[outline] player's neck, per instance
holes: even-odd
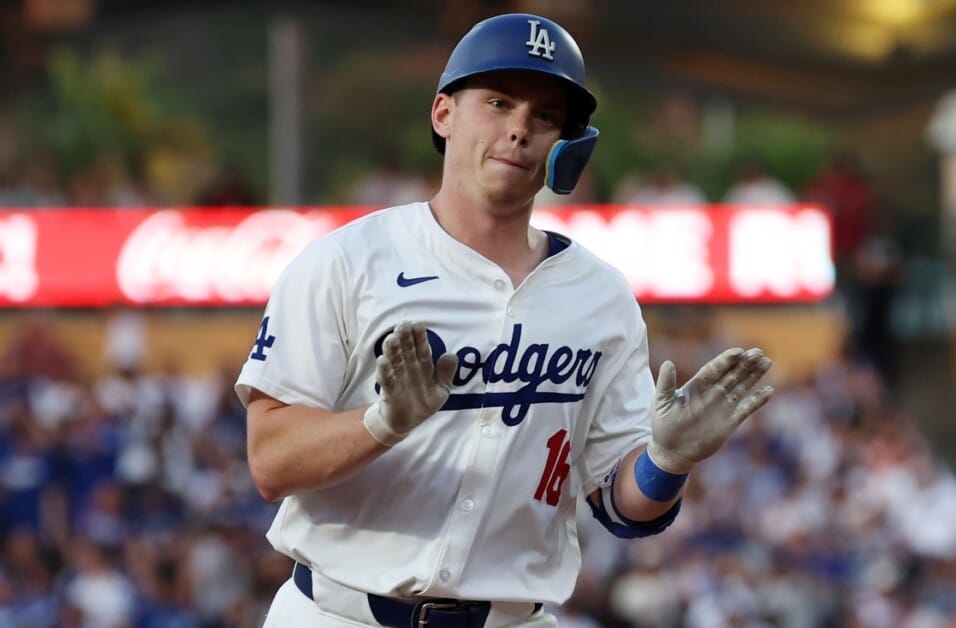
[[[530,272],[547,256],[547,238],[543,233],[530,227],[530,205],[525,211],[501,212],[482,211],[478,208],[472,208],[468,211],[463,210],[464,205],[453,205],[440,192],[430,203],[433,215],[442,228],[451,236],[500,266],[511,278],[514,285],[519,285]]]

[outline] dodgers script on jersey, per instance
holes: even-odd
[[[515,290],[504,270],[450,236],[438,225],[425,202],[370,213],[313,243],[290,263],[275,285],[254,344],[235,387],[244,404],[252,387],[287,404],[302,404],[337,411],[368,405],[376,400],[375,361],[387,333],[402,321],[425,322],[434,359],[450,351],[460,359],[447,404],[374,462],[339,486],[287,496],[266,536],[275,548],[337,583],[363,591],[390,596],[429,596],[479,600],[562,602],[572,593],[580,564],[575,519],[577,497],[603,485],[620,457],[650,437],[649,414],[655,391],[648,363],[646,328],[625,278],[616,270],[576,243],[547,258]]]

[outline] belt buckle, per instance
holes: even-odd
[[[419,609],[417,623],[418,628],[427,628],[428,622],[428,614],[434,610],[458,610],[461,608],[457,602],[424,602]]]

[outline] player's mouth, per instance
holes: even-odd
[[[491,156],[490,159],[509,166],[523,170],[530,170],[530,168],[522,163],[506,157],[500,156]]]

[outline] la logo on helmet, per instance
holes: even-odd
[[[539,28],[540,21],[536,20],[528,20],[530,27],[530,31],[529,38],[526,44],[529,48],[529,55],[541,57],[550,61],[554,60],[553,54],[555,50],[555,43],[551,41],[547,28]]]

